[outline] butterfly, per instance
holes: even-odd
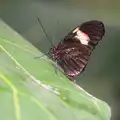
[[[87,64],[88,64],[89,59],[92,52],[95,48],[96,46],[105,34],[105,29],[104,24],[100,21],[96,20],[92,20],[90,21],[84,22],[84,23],[79,26],[78,26],[66,35],[63,40],[60,41],[58,45],[52,47],[49,52],[50,52],[50,55],[64,71],[64,72],[68,77],[70,80],[74,81],[76,76],[77,76],[82,73],[85,69]]]

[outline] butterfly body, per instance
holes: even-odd
[[[51,48],[50,52],[52,57],[59,65],[64,71],[67,76],[71,79],[72,79],[81,73],[85,68],[88,63],[88,61],[90,57],[91,53],[95,47],[102,38],[104,36],[105,30],[103,23],[99,21],[93,20],[94,21],[89,21],[84,23],[79,26],[78,26],[70,32],[68,34],[64,39],[60,41],[60,43],[52,48]]]

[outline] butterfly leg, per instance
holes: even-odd
[[[48,53],[43,53],[41,56],[37,56],[33,58],[35,59],[40,59],[44,57],[45,56],[50,56],[49,53],[48,51]]]
[[[42,54],[44,55],[34,57],[35,59],[39,59],[45,56],[45,54]]]
[[[58,74],[57,70],[58,72],[58,64],[59,63],[55,62],[55,73]]]

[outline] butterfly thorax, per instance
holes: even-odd
[[[67,53],[69,56],[69,53],[75,48],[68,48],[65,46],[61,44],[57,45],[59,46],[55,46],[51,48],[50,49],[50,55],[52,58],[53,59],[56,61],[60,60],[61,62],[63,60]]]

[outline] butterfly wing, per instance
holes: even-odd
[[[102,22],[94,20],[95,21],[89,21],[84,23],[77,27],[69,33],[68,34],[58,45],[56,49],[56,54],[60,56],[59,60],[59,64],[63,69],[66,74],[70,77],[74,77],[81,73],[83,71],[87,64],[89,59],[89,57],[92,51],[100,40],[101,40],[105,33],[105,31],[104,24]]]
[[[80,30],[88,35],[90,39],[90,44],[92,44],[94,46],[101,40],[105,33],[105,29],[104,24],[100,21],[92,20],[94,21],[89,21],[84,23],[80,26]]]
[[[70,77],[72,78],[72,77],[76,76],[82,72],[86,65],[88,61],[90,53],[91,52],[87,50],[89,49],[84,49],[82,50],[81,48],[81,53],[80,50],[78,48],[72,49],[70,47],[69,52],[69,53],[64,55],[64,58],[60,60],[62,62],[59,62],[59,64],[63,69],[66,74]],[[80,47],[82,48],[82,46]]]
[[[85,22],[71,31],[64,39],[62,42],[66,42],[66,41],[70,39],[68,38],[74,37],[75,33],[72,32],[76,30],[76,29],[81,31],[85,33],[89,36],[90,40],[94,42],[94,41],[98,41],[101,40],[105,33],[105,29],[104,25],[101,21],[94,20],[86,22]]]

